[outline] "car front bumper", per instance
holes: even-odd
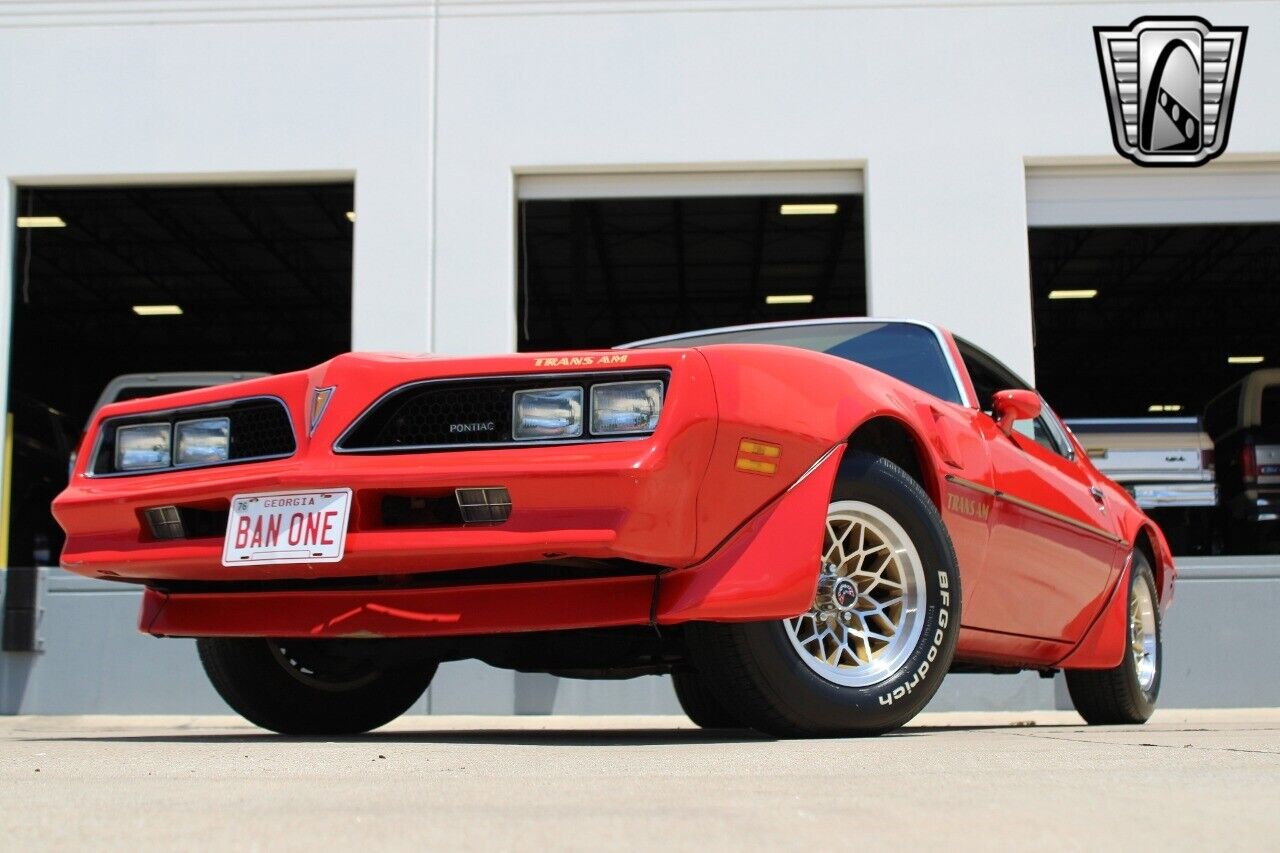
[[[336,452],[333,445],[372,400],[429,370],[446,378],[499,374],[524,357],[432,362],[384,357],[342,357],[305,374],[291,374],[167,398],[173,408],[253,395],[275,396],[286,404],[298,439],[297,452],[286,458],[126,476],[96,477],[85,473],[85,459],[52,509],[68,536],[61,563],[74,573],[149,586],[142,627],[155,633],[194,636],[345,636],[367,632],[381,636],[536,630],[663,620],[780,618],[803,611],[812,600],[825,511],[842,445],[809,429],[789,429],[720,416],[710,369],[697,351],[653,351],[634,356],[629,368],[667,368],[671,376],[657,431],[641,438],[583,444],[463,448],[426,452]],[[222,564],[224,537],[214,522],[193,538],[157,539],[146,522],[147,509],[174,506],[224,518],[234,496],[275,491],[324,491],[344,488],[353,491],[345,548],[340,562]],[[458,488],[506,488],[513,507],[504,523],[391,523],[384,509],[386,497],[451,498]],[[743,446],[760,448],[760,441],[775,449],[766,476],[742,467]],[[313,388],[338,387],[317,429],[305,402]],[[136,401],[107,410],[103,417],[145,415],[148,401]],[[549,570],[569,563],[578,572],[551,579]]]
[[[76,484],[58,499],[55,512],[68,535],[61,562],[66,569],[89,576],[149,582],[176,581],[237,582],[414,574],[570,557],[631,560],[672,568],[694,560],[697,491],[680,472],[705,463],[710,450],[710,436],[691,436],[661,447],[655,442],[631,442],[593,446],[590,455],[565,447],[436,454],[409,459],[405,456],[334,456],[319,464],[306,457],[236,466],[149,478],[143,489],[135,479],[89,480]],[[166,505],[225,513],[234,495],[287,490],[320,491],[346,487],[354,492],[344,558],[340,563],[222,566],[223,535],[171,540],[150,539],[143,512]],[[514,509],[504,524],[394,526],[384,522],[381,504],[388,495],[449,496],[458,488],[503,486],[509,491]]]
[[[1187,483],[1165,482],[1153,483],[1129,483],[1125,484],[1134,496],[1136,502],[1143,509],[1182,507],[1187,508],[1210,508],[1217,505],[1218,500],[1216,483],[1210,482],[1195,482]]]

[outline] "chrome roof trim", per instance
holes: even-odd
[[[650,338],[619,345],[613,349],[633,349],[652,345],[678,341],[692,337],[765,329],[858,323],[894,323],[915,325],[926,329],[933,333],[942,350],[960,397],[968,408],[979,408],[970,396],[945,335],[939,326],[915,319],[865,317],[838,317],[769,322],[721,327]]]

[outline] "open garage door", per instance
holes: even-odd
[[[310,366],[350,348],[353,185],[346,183],[314,184],[28,188],[18,190],[12,297],[13,314],[9,385],[13,461],[5,474],[9,478],[8,561],[13,567],[56,563],[62,537],[48,512],[48,502],[66,482],[69,449],[77,443],[94,403],[110,380],[122,374],[175,372],[280,372]],[[123,391],[131,397],[171,388],[162,376],[151,389]]]
[[[1156,516],[1181,554],[1255,549],[1251,526],[1266,525],[1266,519],[1239,515],[1248,491],[1257,499],[1257,472],[1242,471],[1240,439],[1247,415],[1239,405],[1213,419],[1207,432],[1199,421],[1210,402],[1264,368],[1280,366],[1280,176],[1278,171],[1206,170],[1192,174],[1138,174],[1128,170],[1032,174],[1029,183],[1029,242],[1034,308],[1037,384],[1073,426],[1102,469],[1129,487]],[[1217,495],[1190,484],[1197,476],[1217,485]]]
[[[748,173],[527,176],[520,180],[518,346],[523,351],[612,346],[626,341],[698,329],[763,321],[864,314],[866,305],[862,186],[857,172]]]

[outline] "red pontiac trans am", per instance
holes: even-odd
[[[1149,718],[1161,684],[1161,614],[1171,599],[1176,570],[1162,533],[1123,490],[1099,474],[1068,430],[1034,391],[983,350],[923,322],[835,319],[721,329],[651,340],[615,350],[464,358],[349,353],[306,371],[107,406],[97,414],[54,515],[68,533],[62,566],[81,575],[145,585],[139,628],[155,636],[197,638],[201,662],[222,698],[251,722],[282,733],[358,733],[391,721],[418,700],[441,662],[474,657],[499,667],[590,679],[671,673],[683,708],[700,726],[753,728],[780,736],[872,734],[902,726],[926,704],[947,672],[1064,671],[1075,707],[1091,723],[1139,723]]]

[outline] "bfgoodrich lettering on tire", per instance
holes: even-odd
[[[695,668],[728,709],[745,724],[780,737],[883,733],[904,724],[923,708],[936,691],[952,660],[960,623],[960,581],[953,548],[937,510],[922,489],[903,470],[885,459],[855,452],[845,456],[827,515],[823,555],[815,569],[818,580],[814,603],[806,613],[782,622],[740,623],[692,623],[685,632]]]

